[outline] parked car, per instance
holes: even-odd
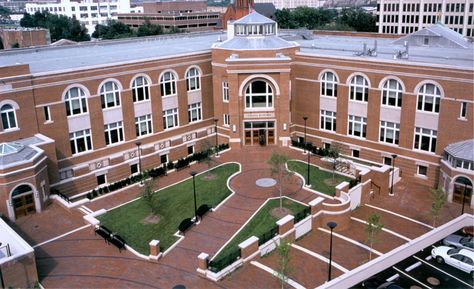
[[[444,246],[440,246],[435,248],[431,251],[431,255],[439,264],[445,263],[470,274],[474,279],[474,252],[469,250],[463,249],[453,249],[452,247]]]
[[[467,226],[463,228],[462,231],[465,235],[467,235],[474,236],[474,226]]]
[[[403,289],[403,288],[399,286],[392,281],[387,281],[384,279],[378,276],[374,276],[374,277],[368,279],[362,282],[362,286],[365,288],[370,289]]]
[[[458,248],[466,249],[470,250],[474,250],[474,238],[472,237],[465,237],[458,235],[452,234],[447,237],[443,240],[443,244],[447,246]]]

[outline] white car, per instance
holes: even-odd
[[[445,263],[468,273],[474,278],[474,252],[469,250],[463,249],[454,249],[450,247],[446,246],[441,246],[434,248],[431,252],[432,257],[439,263]]]

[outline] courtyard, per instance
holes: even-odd
[[[306,157],[298,150],[273,147],[245,147],[241,149],[233,149],[221,155],[217,160],[220,164],[239,163],[242,172],[231,178],[228,184],[233,193],[215,210],[209,213],[196,225],[191,228],[173,249],[156,262],[149,262],[138,257],[129,251],[120,252],[114,247],[106,244],[83,219],[84,214],[104,209],[109,210],[136,199],[140,195],[142,188],[136,185],[117,193],[99,198],[76,209],[66,209],[54,202],[41,214],[31,215],[18,219],[13,226],[35,249],[40,281],[45,288],[170,288],[183,284],[186,288],[279,288],[280,282],[274,273],[278,266],[278,257],[274,252],[262,258],[257,256],[230,275],[217,283],[201,276],[196,270],[198,266],[198,255],[204,252],[212,256],[219,252],[269,198],[279,197],[278,186],[262,187],[256,185],[256,181],[263,178],[272,178],[267,162],[273,149],[288,155],[291,159],[305,161]],[[374,259],[433,229],[432,222],[428,212],[431,205],[428,201],[429,188],[406,182],[402,180],[394,187],[395,196],[391,197],[376,193],[373,197],[362,196],[361,206],[352,212],[349,225],[335,228],[333,238],[332,278],[337,277],[369,261],[370,250]],[[330,230],[324,224],[292,243],[290,252],[292,272],[289,276],[289,287],[302,288],[312,288],[322,285],[327,280]],[[284,185],[284,195],[292,200],[306,204],[319,196],[304,187],[301,178],[292,176]],[[378,238],[384,242],[376,242],[372,249],[366,244],[365,221],[374,211],[381,216],[381,222],[384,226]],[[190,171],[204,172],[207,168],[206,164],[198,163],[188,168],[159,179],[158,188],[166,188],[189,178]],[[440,220],[442,224],[460,215],[460,204],[450,203],[444,207]],[[192,204],[188,204],[187,215],[192,216]],[[187,184],[183,191],[190,192],[191,184]],[[313,158],[313,164],[318,165],[319,159]],[[212,205],[217,205],[223,198]],[[180,223],[181,219],[172,221]],[[473,213],[466,208],[466,212]]]

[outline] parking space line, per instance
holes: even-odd
[[[269,267],[262,264],[256,261],[252,261],[249,263],[273,275],[274,276],[278,276],[278,272]],[[295,281],[289,278],[287,278],[286,281],[286,283],[293,287],[297,289],[306,289],[306,288]]]
[[[399,269],[394,266],[391,267],[393,268],[397,271],[409,278],[425,287],[429,289],[433,289],[420,281],[414,278],[408,274]]]
[[[33,246],[31,247],[34,248],[35,248],[43,245],[54,241],[71,234],[86,228],[91,227],[91,225],[89,224],[75,229],[63,234],[48,240],[40,243]]]
[[[352,239],[342,235],[338,233],[333,232],[333,235],[344,240],[362,248],[368,251],[372,251],[372,253],[373,253],[380,256],[384,254],[374,249],[372,249],[368,246],[361,243]],[[319,227],[318,229],[326,233],[330,234],[330,231],[324,228]]]
[[[312,251],[300,246],[293,243],[291,246],[296,249],[301,251],[314,257],[326,263],[330,262],[328,261],[330,260],[325,257]],[[332,260],[331,264],[336,268],[341,271],[345,273],[349,272],[349,270],[338,264]]]
[[[434,227],[419,221],[408,217],[394,212],[368,204],[364,204],[364,206],[366,206],[372,208],[388,213],[399,217],[410,221],[426,227],[432,229],[434,229]]]
[[[406,241],[411,241],[411,239],[405,236],[388,229],[384,228],[382,228],[382,231],[384,231],[397,237],[405,240]],[[367,225],[368,223],[366,221],[353,217],[350,218],[353,220]]]
[[[469,284],[456,277],[441,269],[429,263],[418,257],[414,255],[413,257],[429,266],[430,266],[435,269],[460,282],[470,287],[472,287],[472,284]]]

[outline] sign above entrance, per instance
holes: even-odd
[[[275,117],[275,113],[244,113],[244,118],[273,118]]]

